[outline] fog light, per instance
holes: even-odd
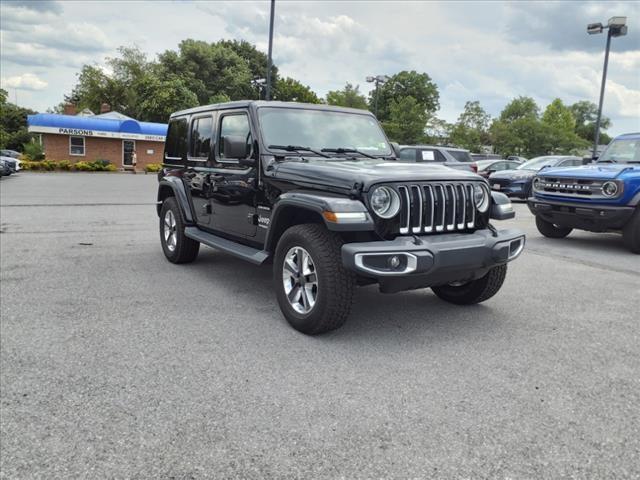
[[[396,255],[392,255],[394,256],[389,257],[388,262],[387,262],[389,267],[392,269],[397,269],[400,265],[401,262],[399,257]]]

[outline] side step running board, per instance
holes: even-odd
[[[218,249],[255,264],[260,265],[266,261],[269,257],[269,253],[263,250],[260,250],[234,242],[230,240],[203,231],[196,227],[186,227],[184,232],[186,236],[192,239],[211,247]]]

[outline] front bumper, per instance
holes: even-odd
[[[342,261],[345,267],[363,277],[375,279],[379,283],[381,291],[387,293],[446,284],[457,281],[467,281],[482,277],[493,267],[506,263],[514,259],[521,253],[525,243],[525,236],[522,231],[515,229],[498,230],[495,237],[489,229],[468,233],[454,233],[428,236],[408,237],[398,237],[394,240],[343,244],[342,249]]]
[[[531,198],[527,203],[530,210],[534,215],[539,216],[546,221],[562,227],[567,227],[596,232],[602,232],[612,230],[621,230],[634,213],[634,207],[626,206],[593,205],[549,200],[545,199]]]

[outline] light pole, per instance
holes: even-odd
[[[374,113],[377,118],[378,100],[379,92],[378,88],[380,84],[386,83],[390,78],[386,75],[378,75],[374,76],[367,76],[365,80],[369,83],[375,82],[375,96],[374,109]]]
[[[626,17],[613,17],[608,20],[608,25],[604,27],[602,23],[595,23],[587,25],[587,31],[590,35],[602,33],[604,29],[608,29],[607,36],[604,62],[597,117],[596,121],[592,159],[597,158],[597,150],[600,134],[600,127],[605,87],[607,72],[611,38],[623,36],[627,34]]]
[[[273,30],[274,24],[275,0],[271,0],[270,19],[269,33],[268,56],[266,86],[265,100],[271,100],[271,81],[272,59]]]

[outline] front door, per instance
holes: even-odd
[[[132,154],[135,149],[135,140],[123,140],[123,154],[122,161],[123,167],[128,168],[133,167],[132,158]]]
[[[228,135],[245,137],[248,147],[248,157],[258,157],[252,150],[253,138],[247,111],[238,111],[226,111],[219,116],[213,171],[210,176],[212,187],[211,199],[213,224],[213,229],[226,233],[250,237],[255,237],[257,229],[256,204],[256,196],[258,180],[258,166],[246,166],[240,164],[240,159],[230,158],[224,155],[224,137]]]

